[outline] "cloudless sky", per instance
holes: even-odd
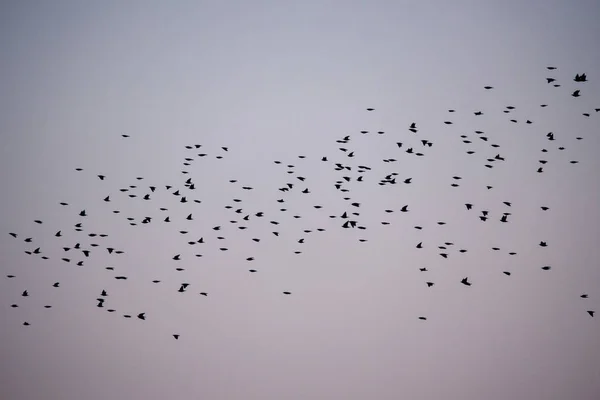
[[[600,311],[600,156],[600,101],[599,2],[590,0],[472,1],[128,1],[4,1],[0,6],[0,396],[5,400],[189,399],[264,399],[593,400],[600,398],[600,324],[587,310]],[[344,211],[356,222],[367,229],[342,229]],[[390,173],[397,173],[396,184],[378,185]],[[107,291],[103,309],[96,306],[102,289]],[[588,83],[572,81],[580,73],[587,73]],[[352,170],[335,171],[335,163],[350,166]],[[188,204],[172,194],[176,189],[186,196]],[[490,212],[486,223],[479,219],[482,209]],[[183,294],[177,291],[183,282],[191,284]],[[196,190],[183,186],[190,177]],[[359,175],[359,164],[372,168]],[[109,255],[107,246],[124,252]],[[508,224],[498,221],[508,211]],[[277,190],[293,182],[289,192]],[[407,130],[414,121],[418,133]]]

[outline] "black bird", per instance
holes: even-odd
[[[290,293],[292,292],[284,291],[283,294],[288,295],[292,294]]]
[[[468,282],[468,277],[466,277],[462,279],[461,282],[463,284],[467,286],[470,286],[471,284],[472,283]]]
[[[590,310],[586,312],[588,313],[591,317],[594,317],[595,311]]]
[[[189,285],[188,283],[182,283],[178,291],[179,292],[184,292],[185,290]]]
[[[580,97],[580,90],[575,90],[572,94],[573,97]]]
[[[140,320],[145,320],[145,313],[141,313],[137,315],[137,318],[142,319]]]
[[[547,243],[543,241],[541,241],[539,245],[542,247],[547,247]]]

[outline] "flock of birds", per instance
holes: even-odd
[[[336,141],[343,162],[331,162],[328,155],[319,159],[322,165],[333,167],[340,178],[333,184],[347,205],[346,209],[328,216],[328,218],[339,221],[339,228],[367,230],[367,221],[361,220],[361,202],[349,197],[353,183],[372,181],[371,167],[355,163],[354,159],[359,150],[351,148],[352,135],[346,135]],[[185,145],[187,153],[182,164],[187,168],[180,173],[185,176],[181,185],[156,185],[140,186],[133,184],[119,190],[124,195],[150,202],[156,193],[164,190],[177,198],[180,206],[203,202],[193,196],[196,184],[193,178],[187,176],[194,160],[211,156],[203,152],[201,144]],[[93,255],[99,252],[106,252],[111,255],[123,254],[124,250],[102,244],[109,234],[85,231],[85,218],[89,215],[85,208],[77,211],[81,220],[72,227],[81,237],[74,243],[62,242],[60,261],[82,267],[92,260]],[[235,217],[228,222],[241,230],[246,230],[252,222],[265,218],[272,227],[272,235],[279,237],[277,214],[274,210],[248,210],[244,208],[242,198],[233,198],[231,203],[225,206]],[[420,139],[418,123],[414,122],[407,127],[406,141],[394,143],[399,155],[403,153],[409,156],[421,157],[435,144],[426,138]],[[285,212],[286,195],[290,192],[312,193],[304,177],[297,172],[294,165],[275,160],[275,164],[285,167],[291,181],[277,188],[281,198],[276,200],[279,205],[279,212]],[[211,236],[193,237],[189,230],[181,229],[177,231],[192,249],[205,249],[213,243],[220,252],[228,251],[222,235],[225,224],[213,226]],[[49,260],[48,251],[35,244],[33,238],[21,233],[9,232],[14,239],[27,244],[26,254]],[[127,221],[130,225],[180,222],[171,219],[168,208],[160,206],[157,210],[162,216],[146,216],[140,220],[127,216]],[[379,186],[398,185],[411,185],[412,177],[406,176],[400,177],[398,172],[393,171],[374,179]],[[107,290],[103,290],[96,297],[96,307],[113,313],[118,310],[104,306],[109,296]],[[506,200],[502,206],[506,208],[498,214],[497,221],[504,223],[510,222],[511,213],[507,211],[513,204]],[[183,252],[171,256],[176,271],[184,271],[183,260],[189,256]],[[445,242],[437,246],[440,257],[448,258],[454,242]],[[493,168],[495,164],[506,161],[498,150],[492,150],[499,153],[485,161],[485,168]],[[484,131],[476,130],[476,138],[489,144],[490,148],[497,149],[500,145],[493,143]],[[396,212],[409,214],[411,206],[403,203],[395,209],[384,209],[385,216]],[[490,210],[478,210],[479,221],[486,222],[493,216]],[[146,312],[122,314],[124,318],[146,319]],[[182,282],[176,291],[183,293],[190,290],[191,282]],[[588,81],[585,73],[576,75],[573,81],[579,84]],[[229,183],[240,186],[242,191],[255,190],[250,186],[242,185],[234,178]],[[212,155],[219,160],[229,152],[229,147],[221,147],[219,154]],[[462,176],[453,176],[452,188],[460,186]],[[476,206],[471,203],[464,203],[466,212],[474,212]],[[468,277],[463,277],[459,282],[466,287],[473,285]],[[547,160],[539,160],[538,173],[543,173]],[[56,229],[54,236],[61,239],[66,227]],[[561,86],[552,76],[545,80],[557,88]],[[553,132],[548,132],[545,137],[550,142],[557,140]],[[193,210],[185,217],[185,221],[194,221],[195,214]],[[114,193],[101,199],[107,204],[113,201]],[[508,104],[502,113],[509,114],[516,108]],[[581,88],[571,92],[571,97],[581,97]],[[128,276],[118,273],[113,279],[128,280]],[[415,244],[416,249],[425,249],[425,244],[421,241]],[[464,144],[473,143],[469,137],[461,135]],[[9,274],[6,278],[19,282],[17,275]],[[393,163],[399,160],[387,157],[383,163]],[[193,251],[195,258],[204,256],[200,250]],[[24,288],[21,294],[25,299],[31,294]],[[97,179],[104,181],[108,179],[104,174],[98,174]],[[426,287],[435,286],[434,282],[425,279]],[[539,247],[548,247],[547,241],[539,241]],[[259,243],[263,238],[251,237],[252,242]],[[590,317],[594,317],[595,310],[585,310]],[[60,282],[55,282],[51,287],[60,290]],[[244,259],[250,263],[256,259],[252,255]],[[550,211],[548,206],[540,205],[541,211]],[[325,206],[314,204],[313,209],[320,210]],[[296,243],[303,244],[307,238],[301,237]],[[68,202],[60,202],[60,206],[71,207]],[[313,229],[304,229],[303,234],[310,234]],[[180,333],[172,333],[174,339],[179,339]],[[475,116],[483,115],[483,111],[474,111]],[[466,150],[467,155],[475,154],[475,150]],[[107,265],[106,270],[114,271],[115,267]],[[360,135],[368,135],[370,131],[362,130]],[[154,279],[151,283],[160,284],[161,279]],[[381,221],[381,225],[389,225],[391,221]],[[316,228],[316,232],[324,232],[326,228]],[[512,273],[507,270],[502,273],[508,277]],[[579,296],[585,300],[589,296],[584,293]],[[551,266],[542,266],[542,270],[550,270]],[[285,290],[282,295],[292,295],[290,291]],[[20,304],[14,303],[10,306],[17,309]],[[447,120],[443,124],[452,125],[453,121]],[[254,268],[250,268],[249,273],[259,272]],[[493,86],[485,86],[484,90],[492,90]],[[591,112],[584,112],[583,116],[590,117]],[[35,224],[43,224],[43,220],[35,220]],[[445,221],[437,221],[437,225],[445,225]],[[464,253],[468,250],[460,248],[457,252]],[[429,271],[421,266],[420,271],[424,273]],[[374,112],[375,108],[367,108],[367,112]],[[120,210],[115,209],[111,213],[120,214]],[[198,292],[203,296],[208,296],[208,292]],[[417,316],[421,320],[426,320],[427,316]],[[571,160],[570,164],[577,164],[578,160]],[[418,230],[422,230],[423,226],[413,226]],[[566,150],[561,144],[557,150]],[[305,155],[299,155],[298,159],[305,159]],[[493,247],[493,251],[500,251],[499,247]],[[301,254],[301,250],[295,250],[294,254]],[[22,325],[29,326],[30,322],[26,321]],[[519,122],[515,119],[510,119],[514,124]],[[525,124],[532,124],[531,120],[526,120]],[[139,183],[144,177],[136,177]],[[360,243],[368,240],[360,237]],[[550,72],[556,67],[547,67]],[[595,108],[595,113],[600,112],[600,108]],[[130,135],[122,134],[126,140]],[[456,113],[451,108],[448,113]],[[83,168],[75,168],[79,173]],[[302,217],[294,215],[295,220]],[[378,130],[379,135],[386,133]],[[548,105],[541,104],[542,109]],[[549,152],[544,148],[543,153]]]

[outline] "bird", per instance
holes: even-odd
[[[472,283],[468,282],[468,277],[466,277],[462,279],[461,282],[463,284],[467,286],[470,286],[471,284]]]

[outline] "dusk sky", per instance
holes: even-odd
[[[600,2],[593,0],[323,1],[55,1],[1,1],[0,19],[0,400],[200,399],[205,400],[508,400],[596,400],[600,398],[600,313],[600,277]],[[585,73],[588,81],[575,83],[574,76]],[[356,228],[342,228],[346,221],[356,221]]]

